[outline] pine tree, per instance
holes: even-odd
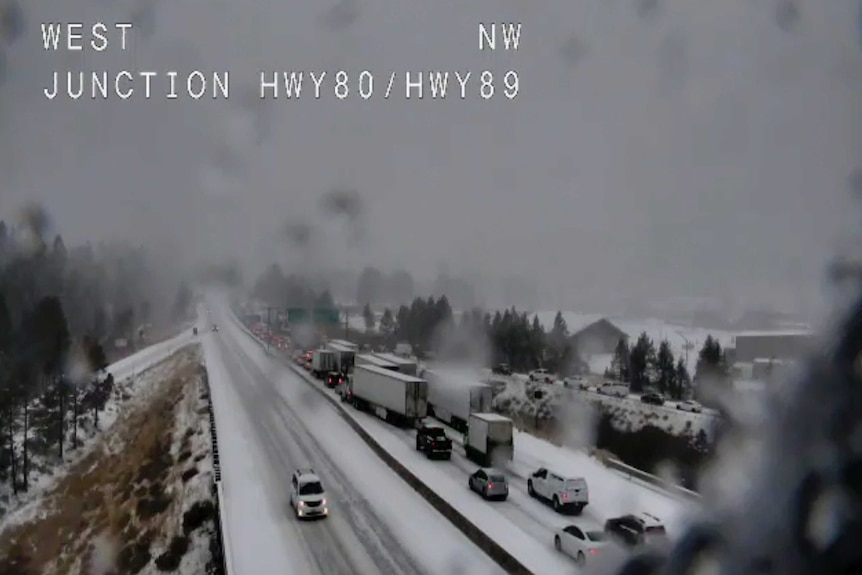
[[[543,359],[543,352],[546,347],[547,336],[541,323],[536,315],[534,316],[527,335],[527,340],[529,341],[527,354],[529,358],[525,365],[523,362],[520,367],[532,367],[540,365]]]
[[[396,328],[395,319],[390,309],[386,307],[379,323],[379,330],[381,334],[387,342],[391,341],[395,333]]]
[[[675,370],[676,372],[675,378],[676,388],[675,392],[677,396],[673,399],[686,399],[692,397],[692,384],[690,375],[682,357],[680,357],[677,362]]]
[[[719,342],[710,335],[708,335],[699,353],[695,374],[695,382],[709,381],[724,382],[727,377],[727,368],[723,351]]]
[[[567,324],[561,312],[562,311],[557,311],[550,334],[551,340],[553,344],[558,345],[562,344],[567,339],[569,335]],[[538,319],[536,315],[535,317],[536,321]]]
[[[630,383],[630,355],[631,351],[625,338],[621,338],[616,346],[610,369],[617,380],[624,383]]]
[[[332,309],[336,307],[334,301],[334,299],[331,293],[327,288],[317,295],[314,299],[314,307],[318,309]]]
[[[646,332],[642,332],[632,349],[630,355],[630,368],[631,390],[635,393],[642,393],[645,389],[651,385],[650,375],[648,371],[650,364],[654,362],[653,358],[655,353],[654,345],[652,341],[648,336]]]
[[[677,388],[676,375],[676,369],[673,354],[668,341],[664,339],[660,344],[657,354],[655,367],[656,375],[656,384],[659,392],[666,395],[670,395],[674,399],[679,399]]]
[[[366,303],[363,309],[363,317],[365,325],[366,331],[372,331],[375,326],[375,317],[372,311],[369,303]]]
[[[567,375],[572,366],[570,364],[572,360],[568,329],[567,324],[561,312],[557,311],[554,320],[552,328],[547,337],[547,345],[549,348],[551,369],[563,375]]]

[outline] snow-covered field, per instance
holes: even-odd
[[[613,415],[615,423],[620,430],[635,431],[647,425],[653,425],[675,435],[686,434],[695,435],[701,430],[710,433],[717,414],[710,410],[700,413],[685,412],[676,408],[677,402],[667,401],[663,407],[643,403],[638,396],[631,395],[625,398],[612,397],[586,390],[560,385],[540,386],[549,395],[541,401],[533,400],[528,392],[529,383],[523,378],[518,376],[506,377],[494,376],[495,380],[506,386],[495,396],[495,407],[508,415],[534,416],[538,413],[549,415],[556,412],[558,416],[578,419],[587,427],[593,423],[596,417],[595,410],[600,409]],[[580,435],[585,436],[585,430]]]
[[[135,377],[116,382],[116,390],[103,417],[104,430],[88,440],[56,471],[38,484],[0,524],[0,569],[25,563],[37,571],[88,575],[102,569],[154,573],[170,570],[182,574],[203,573],[210,558],[210,545],[214,532],[212,494],[212,460],[206,412],[207,398],[197,371],[200,356],[195,348],[185,347],[159,363],[159,352],[124,359],[129,364],[136,362]],[[147,370],[148,362],[158,362]]]

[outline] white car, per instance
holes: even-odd
[[[554,539],[554,544],[556,549],[574,559],[578,565],[583,567],[589,561],[596,557],[607,543],[605,534],[600,529],[583,529],[574,525],[568,525],[557,530]]]
[[[624,384],[604,384],[598,389],[598,393],[607,396],[619,398],[626,398],[630,392],[629,386]]]
[[[677,407],[679,410],[693,413],[702,413],[703,409],[702,405],[696,401],[692,400],[687,400],[678,403]]]
[[[536,381],[548,383],[552,383],[554,379],[553,375],[546,369],[540,368],[529,372],[529,381]]]
[[[312,468],[299,468],[294,473],[291,480],[290,504],[293,508],[297,518],[324,517],[328,516],[328,506],[325,491],[319,478]]]

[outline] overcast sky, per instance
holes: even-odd
[[[44,202],[71,243],[111,235],[174,245],[174,252],[190,259],[234,255],[254,266],[277,258],[287,264],[404,266],[419,276],[434,275],[442,263],[455,273],[474,268],[488,275],[532,276],[552,305],[565,307],[637,296],[714,295],[793,305],[816,298],[823,262],[850,221],[848,181],[862,163],[862,56],[858,0],[826,0],[787,11],[790,0],[404,0],[300,1],[280,0],[26,0],[26,35],[6,49],[6,71],[0,91],[0,211],[8,214],[26,198]],[[124,69],[231,71],[229,101],[59,101],[42,96],[54,70]],[[46,53],[41,46],[41,21],[126,22],[135,17],[134,49],[122,53],[117,37],[103,54]],[[328,71],[321,101],[258,100],[258,71]],[[404,71],[471,71],[467,100],[404,100]],[[478,22],[522,22],[521,44],[517,52],[479,53]],[[349,71],[352,87],[361,69],[375,73],[375,94],[366,102],[354,94],[336,102],[331,77],[339,68]],[[363,199],[361,214],[351,222],[322,213],[321,199],[334,190],[355,190]],[[279,231],[300,221],[312,225],[311,246],[300,253]],[[487,68],[495,73],[499,92],[488,102],[478,98],[478,75]],[[513,101],[500,94],[502,75],[516,70],[521,91]],[[381,98],[393,70],[397,84],[389,100]]]

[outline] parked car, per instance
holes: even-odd
[[[498,471],[490,469],[480,468],[469,477],[468,486],[471,490],[481,495],[486,499],[497,499],[504,501],[507,499],[509,491],[508,482],[504,474]]]
[[[218,325],[216,324],[212,324],[211,330],[213,331],[211,332],[218,332]]]
[[[589,494],[586,480],[582,477],[567,477],[544,468],[540,468],[528,478],[528,491],[529,495],[551,503],[555,511],[559,513],[570,509],[579,515],[589,502]]]
[[[641,396],[641,401],[647,404],[659,406],[663,406],[665,402],[664,398],[661,394],[655,393],[648,393]]]
[[[297,518],[325,517],[329,514],[325,491],[319,478],[313,468],[300,468],[295,471],[291,479],[290,496],[290,503],[293,508]]]
[[[502,375],[510,375],[513,373],[512,369],[509,364],[505,363],[499,363],[492,368],[492,373]]]
[[[528,376],[530,381],[536,381],[548,383],[552,383],[554,378],[552,374],[546,369],[541,368],[530,371]]]
[[[693,413],[702,413],[703,407],[699,402],[692,400],[685,400],[677,404],[677,407],[679,410]]]
[[[558,529],[554,538],[554,545],[557,550],[576,560],[577,564],[582,567],[591,559],[599,554],[600,550],[608,543],[604,532],[599,530],[586,530],[574,525],[568,525]]]
[[[627,397],[630,393],[630,389],[628,385],[616,383],[603,384],[598,390],[600,394],[612,397],[623,398]]]
[[[663,545],[667,543],[667,534],[664,526],[659,518],[648,513],[641,513],[637,514],[631,514],[609,519],[605,522],[604,531],[609,537],[630,548],[645,545]]]
[[[562,380],[564,387],[570,388],[577,389],[581,391],[585,391],[589,390],[590,386],[589,382],[581,376],[568,376]]]

